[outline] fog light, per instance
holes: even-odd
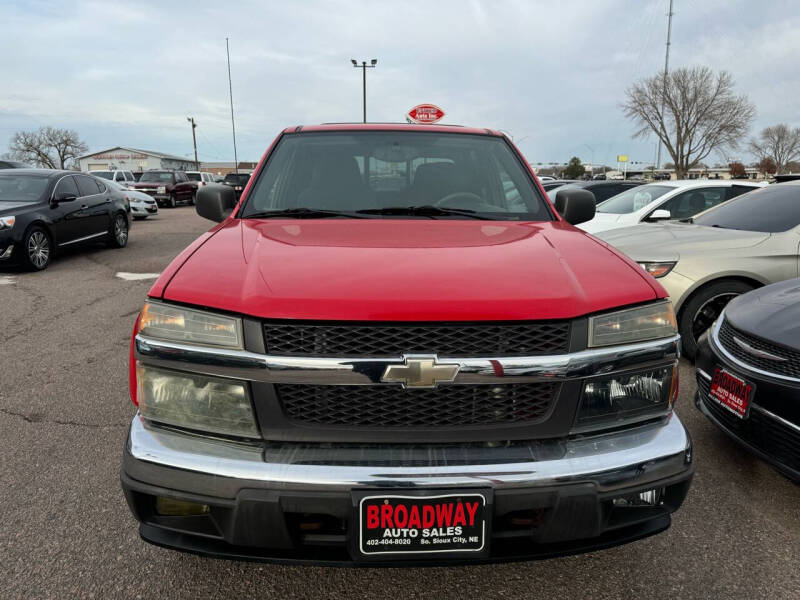
[[[665,488],[657,488],[655,489],[649,490],[636,494],[632,494],[615,498],[612,500],[614,507],[656,506],[661,503],[661,498]]]
[[[156,511],[159,515],[166,516],[195,516],[209,513],[210,509],[209,505],[188,502],[166,497],[156,496]]]

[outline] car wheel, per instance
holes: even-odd
[[[50,261],[53,249],[50,237],[46,231],[40,227],[33,227],[25,235],[23,241],[23,246],[24,250],[23,257],[24,266],[30,270],[40,271],[46,269]]]
[[[196,191],[192,193],[189,200],[189,204],[191,205],[195,205]]]
[[[114,218],[109,232],[108,243],[110,247],[118,248],[122,248],[127,245],[129,234],[128,222],[124,214],[118,213]]]
[[[697,340],[712,324],[717,318],[727,303],[737,296],[754,289],[752,285],[738,280],[724,280],[704,286],[690,298],[681,310],[679,321],[679,328],[684,355],[691,360],[695,358],[697,350]]]
[[[169,198],[169,205],[168,203],[169,208],[176,208],[177,204],[177,200],[174,194],[171,194]]]

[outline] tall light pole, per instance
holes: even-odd
[[[669,64],[669,57],[671,42],[671,30],[672,18],[674,14],[673,9],[673,0],[670,1],[668,16],[668,25],[665,58],[665,64],[663,76],[661,106],[662,122],[664,119],[663,114],[664,114],[666,90]],[[660,170],[661,148],[661,140],[659,139],[656,168]]]
[[[195,130],[197,126],[193,117],[187,117],[187,121],[191,123],[192,130],[194,153],[195,170],[199,171],[199,165],[197,152],[196,137]]]
[[[377,63],[377,59],[371,59],[369,66],[366,61],[362,61],[361,66],[355,59],[351,59],[352,65],[356,68],[362,68],[363,80],[362,92],[363,98],[363,122],[366,123],[367,122],[366,113],[366,68],[374,68]]]
[[[234,165],[235,173],[238,173],[238,161],[236,145],[235,129],[234,114],[232,92],[231,72],[230,63],[229,44],[227,36],[226,38],[226,47],[227,61],[229,80],[229,87],[230,99],[231,113],[232,127],[233,139],[234,161]]]

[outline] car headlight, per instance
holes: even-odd
[[[136,367],[137,393],[140,414],[146,419],[163,424],[205,432],[249,438],[260,438],[247,386],[243,382],[191,373],[165,370],[138,363]]]
[[[584,383],[575,430],[592,429],[600,423],[608,427],[643,420],[665,415],[671,410],[678,391],[678,365],[677,361],[672,365],[590,379]]]
[[[596,347],[630,343],[673,336],[677,333],[677,325],[673,307],[670,300],[664,301],[596,316],[589,318],[589,347]]]
[[[660,278],[665,276],[673,269],[677,262],[639,262],[638,264],[649,274],[655,278]]]
[[[8,216],[4,217],[0,217],[0,231],[4,230],[11,229],[14,225],[16,218],[15,216]]]
[[[165,186],[161,186],[157,188],[157,193],[161,194],[165,194],[166,192],[166,188]]]
[[[240,319],[156,302],[147,302],[141,312],[139,332],[144,336],[155,339],[207,346],[235,349],[243,349],[242,323]]]

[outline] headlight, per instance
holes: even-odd
[[[630,372],[587,380],[584,384],[576,425],[577,430],[594,428],[599,423],[611,426],[652,418],[666,414],[671,410],[678,391],[678,370],[677,362],[673,365],[634,372]]]
[[[675,266],[676,262],[639,262],[638,264],[649,274],[655,278],[660,278],[666,276]]]
[[[165,194],[166,192],[166,188],[165,186],[161,186],[157,188],[157,193],[161,194]]]
[[[164,304],[147,302],[143,308],[140,318],[140,334],[155,339],[208,346],[243,349],[241,319]]]
[[[0,217],[0,231],[12,228],[16,220],[15,216],[9,216],[5,217]]]
[[[245,384],[237,381],[182,372],[164,370],[137,363],[136,367],[137,383],[137,396],[140,414],[145,418],[159,423],[207,432],[251,438],[260,437],[254,416],[248,390]]]
[[[629,309],[598,315],[589,319],[589,347],[595,347],[629,343],[673,336],[677,333],[677,326],[672,303],[668,300],[665,301]]]

